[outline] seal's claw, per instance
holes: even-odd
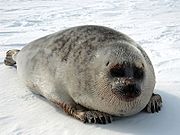
[[[158,94],[154,94],[154,92],[149,102],[145,108],[145,112],[146,111],[150,113],[159,112],[161,110],[162,104],[162,99],[160,95]]]
[[[88,123],[101,124],[105,124],[113,122],[112,121],[112,116],[108,114],[97,111],[86,111],[84,114],[84,123]]]

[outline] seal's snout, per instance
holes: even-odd
[[[134,99],[139,96],[140,96],[141,92],[141,84],[144,74],[143,67],[139,67],[134,64],[135,63],[131,64],[130,63],[125,61],[120,64],[115,64],[111,65],[110,70],[110,74],[112,78],[112,84],[111,82],[112,88],[112,92],[119,98],[126,101],[130,101]]]
[[[127,99],[128,97],[133,98],[138,97],[141,93],[141,91],[139,87],[139,85],[135,84],[130,84],[132,85],[125,86],[125,89],[124,87],[123,91]]]
[[[112,87],[112,91],[117,97],[121,97],[119,98],[126,100],[124,101],[129,101],[134,99],[139,96],[140,96],[141,92],[140,85],[133,80],[135,79],[129,78],[116,78],[116,80],[113,84]]]

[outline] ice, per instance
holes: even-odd
[[[128,1],[124,0],[42,0],[0,0],[0,135],[28,135],[43,134],[55,135],[59,134],[64,135],[81,135],[85,134],[94,135],[153,135],[157,134],[172,135],[177,135],[180,131],[180,73],[180,0],[132,0]],[[156,88],[155,92],[160,94],[163,98],[163,107],[161,112],[153,114],[141,113],[131,117],[125,118],[121,118],[111,124],[103,125],[96,125],[84,124],[68,116],[43,99],[31,93],[18,78],[15,68],[5,66],[3,63],[6,51],[10,49],[20,49],[31,41],[46,35],[69,27],[91,24],[107,26],[122,32],[128,35],[141,45],[147,52],[154,66],[156,74]]]

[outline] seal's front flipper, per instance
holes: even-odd
[[[64,103],[60,103],[54,102],[57,106],[62,108],[64,111],[66,113],[85,123],[103,124],[111,123],[112,121],[112,116],[108,114],[101,112],[92,110],[88,110],[88,109],[82,106],[78,105],[73,105]]]
[[[10,66],[14,66],[16,63],[16,57],[20,50],[15,49],[7,51],[6,56],[4,62],[5,65]]]
[[[112,116],[106,113],[101,112],[92,110],[87,111],[77,110],[75,114],[75,116],[80,117],[80,120],[84,122],[85,123],[89,123],[100,124],[104,124],[111,123],[112,121]]]
[[[151,98],[150,99],[149,103],[147,105],[144,110],[147,112],[151,113],[158,112],[161,110],[162,104],[162,99],[160,95],[159,94],[155,94],[153,93]]]

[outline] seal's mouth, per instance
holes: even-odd
[[[138,97],[140,96],[141,92],[141,90],[135,88],[133,89],[128,87],[130,86],[128,86],[124,88],[119,89],[121,88],[116,89],[118,88],[116,88],[112,89],[112,93],[117,97],[122,100],[125,101],[129,102],[134,100]]]
[[[119,83],[114,84],[112,87],[112,93],[117,97],[124,101],[128,101],[127,102],[131,101],[135,99],[139,96],[140,96],[141,92],[141,89],[139,84],[134,81],[130,81],[129,83],[121,83],[121,81],[119,81]]]

